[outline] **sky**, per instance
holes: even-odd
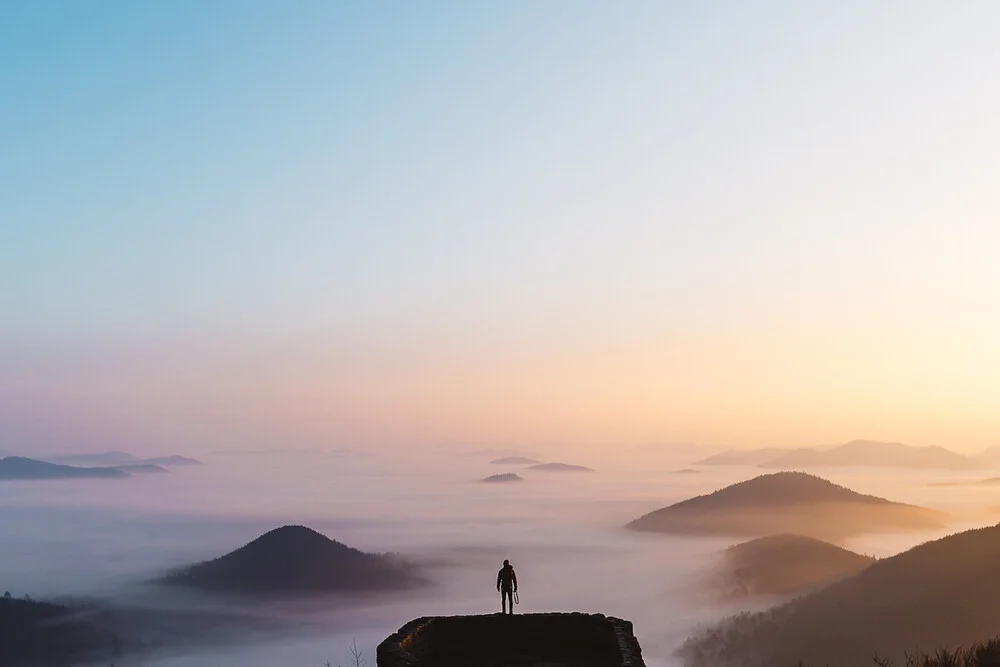
[[[0,449],[21,452],[122,448],[142,452],[243,448],[350,447],[423,450],[484,445],[562,448],[583,458],[613,455],[621,447],[812,445],[868,437],[971,451],[1000,444],[1000,90],[994,83],[1000,67],[1000,6],[992,2],[436,2],[53,1],[0,3]]]

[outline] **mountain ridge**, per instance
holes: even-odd
[[[527,466],[526,470],[533,470],[543,472],[594,472],[594,470],[586,466],[556,462],[543,463]]]
[[[868,440],[853,440],[825,450],[806,448],[794,450],[760,464],[760,467],[790,469],[834,467],[933,468],[955,470],[970,470],[980,467],[980,463],[974,459],[956,453],[939,446],[918,447],[897,442],[883,442]]]
[[[8,456],[0,460],[0,480],[9,481],[16,481],[95,478],[113,479],[130,478],[130,474],[117,468],[109,467],[80,467],[56,464],[18,456]]]
[[[111,662],[120,649],[122,640],[113,633],[91,622],[90,614],[85,610],[55,603],[13,598],[7,592],[0,601],[0,664],[21,667],[50,667],[84,663],[89,664],[98,659]]]
[[[747,450],[727,450],[698,461],[694,465],[705,465],[720,466],[737,465],[799,470],[805,468],[844,467],[933,468],[955,470],[970,470],[982,467],[987,451],[977,457],[965,456],[939,446],[920,447],[897,442],[888,442],[860,439],[855,439],[838,445],[791,448],[776,447]]]
[[[756,538],[727,548],[723,553],[724,570],[719,578],[730,598],[739,595],[791,595],[824,585],[857,573],[875,562],[874,558],[858,554],[836,545],[807,536],[785,533]]]
[[[816,476],[800,472],[779,472],[762,475],[652,511],[628,523],[626,527],[633,530],[693,535],[719,535],[759,537],[777,533],[794,533],[829,541],[839,541],[851,535],[883,530],[901,530],[941,528],[946,515],[940,512],[859,493]]]
[[[681,650],[687,665],[754,666],[781,664],[865,664],[875,652],[894,661],[903,661],[906,652],[968,645],[983,637],[993,636],[1000,619],[1000,539],[1000,525],[965,531],[920,544],[898,555],[881,559],[853,576],[769,610],[733,618],[685,643]]]
[[[390,554],[370,554],[348,546],[302,525],[286,525],[267,532],[237,549],[217,558],[176,569],[160,579],[162,583],[180,585],[216,592],[252,594],[317,593],[340,591],[386,590],[410,588],[424,583],[410,564]]]
[[[110,451],[106,452],[93,452],[46,457],[38,459],[49,463],[86,467],[116,467],[124,465],[153,465],[168,466],[191,465],[202,465],[200,461],[189,457],[178,455],[173,455],[149,457],[140,457],[128,452],[120,451]]]
[[[489,463],[495,465],[533,465],[541,463],[539,460],[529,457],[523,456],[509,456],[491,460]]]

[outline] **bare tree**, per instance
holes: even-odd
[[[363,650],[357,649],[356,640],[352,640],[352,646],[350,650],[352,658],[352,663],[353,667],[366,667],[367,661],[363,655]]]

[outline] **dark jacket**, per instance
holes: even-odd
[[[498,573],[497,580],[497,589],[501,588],[505,590],[517,590],[517,581],[516,574],[513,567],[508,565],[501,568]]]

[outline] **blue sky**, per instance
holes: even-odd
[[[274,373],[290,368],[324,423],[307,437],[326,441],[550,440],[671,439],[740,442],[798,441],[815,437],[888,437],[981,444],[1000,438],[1000,425],[986,408],[1000,399],[990,342],[1000,335],[998,271],[1000,96],[993,82],[1000,65],[993,3],[579,3],[7,2],[0,30],[0,326],[0,394],[13,406],[95,405],[87,422],[98,433],[130,415],[129,439],[151,431],[124,394],[167,421],[209,404],[249,383],[260,389],[242,405],[274,405]],[[222,441],[229,423],[253,418],[236,408],[176,437]],[[179,358],[224,380],[208,392],[169,372]],[[7,413],[0,423],[15,441],[45,431],[31,419]],[[775,423],[805,390],[803,423],[790,430]],[[279,413],[274,433],[302,428],[303,415]],[[587,426],[571,426],[598,406],[616,406]],[[893,404],[885,420],[857,403]],[[478,395],[454,420],[455,396]],[[743,411],[758,400],[766,419],[749,419]],[[496,413],[525,415],[506,431]],[[936,410],[947,417],[931,424],[912,417]],[[73,448],[59,429],[41,439]],[[712,414],[732,415],[723,429]],[[901,398],[901,387],[926,389]],[[531,412],[539,400],[549,418]]]

